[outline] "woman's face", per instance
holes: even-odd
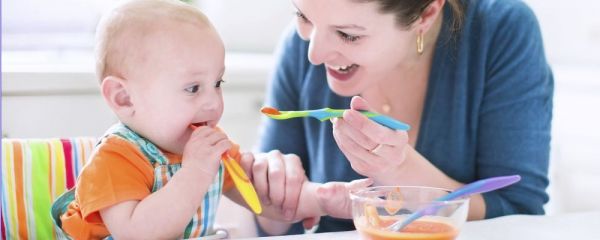
[[[376,86],[383,79],[397,77],[410,64],[410,59],[416,59],[416,32],[396,23],[395,15],[379,13],[377,2],[357,2],[350,0],[292,0],[297,10],[298,33],[305,40],[310,41],[308,57],[311,63],[315,65],[324,64],[327,70],[327,80],[331,89],[339,95],[348,96],[358,95],[371,87]]]

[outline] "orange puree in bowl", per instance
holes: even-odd
[[[386,219],[380,219],[380,224],[379,228],[365,226],[361,224],[357,224],[357,229],[360,234],[362,239],[369,240],[407,240],[411,239],[426,240],[454,240],[458,234],[458,230],[449,224],[440,221],[430,220],[419,220],[411,223],[399,232],[392,232],[384,230],[385,227],[394,223],[398,218],[388,218]]]

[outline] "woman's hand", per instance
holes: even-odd
[[[302,187],[302,185],[307,179],[299,157],[293,154],[283,154],[277,150],[273,150],[268,153],[260,153],[253,156],[250,154],[244,154],[241,160],[242,166],[247,173],[249,173],[249,177],[252,181],[263,206],[267,208],[273,208],[282,213],[285,220],[293,220],[295,216]]]
[[[362,110],[371,111],[371,109],[363,98],[356,96],[351,100],[351,110],[345,111],[342,118],[338,118],[332,119],[333,127],[333,135],[339,147],[350,162],[352,168],[358,173],[372,179],[378,184],[394,184],[393,180],[397,177],[406,158],[408,146],[408,136],[406,131],[399,131],[390,129],[371,120],[357,111]]]
[[[303,221],[303,225],[307,230],[319,222],[320,216],[309,217],[304,219],[299,219],[296,215],[298,208],[303,185],[306,184],[307,179],[299,157],[293,154],[283,154],[277,150],[273,150],[268,153],[260,153],[255,155],[249,154],[243,154],[241,160],[241,165],[247,173],[253,184],[261,201],[263,208],[263,214],[257,218],[259,224],[264,231],[271,235],[281,235],[288,231],[292,223],[301,220]]]

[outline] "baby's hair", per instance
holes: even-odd
[[[167,20],[191,24],[204,28],[205,27],[213,28],[207,17],[198,9],[186,3],[176,0],[127,0],[122,2],[107,12],[100,20],[96,30],[96,42],[95,49],[96,71],[97,76],[100,82],[107,76],[114,75],[121,77],[121,70],[128,67],[126,59],[137,53],[130,48],[135,48],[135,46],[125,46],[123,36],[131,34],[136,37],[136,41],[141,40],[151,29],[152,25],[156,25]]]

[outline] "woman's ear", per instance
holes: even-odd
[[[112,76],[108,76],[103,79],[101,86],[101,92],[105,100],[108,104],[111,109],[116,113],[119,118],[125,118],[131,116],[135,113],[134,107],[131,101],[129,92],[128,91],[124,79],[118,77]]]
[[[428,32],[431,28],[438,17],[442,12],[446,0],[433,0],[426,8],[421,14],[421,15],[417,21],[415,22],[413,26],[414,26],[420,31],[424,33]]]

